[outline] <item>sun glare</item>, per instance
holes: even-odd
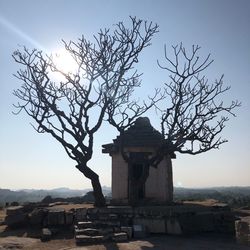
[[[67,74],[70,73],[75,73],[77,70],[77,64],[70,54],[69,53],[69,52],[63,49],[56,51],[53,56],[54,62],[57,68],[61,71]]]

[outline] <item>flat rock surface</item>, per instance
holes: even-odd
[[[110,243],[98,244],[86,246],[82,246],[76,247],[74,239],[60,239],[52,240],[48,242],[42,242],[37,239],[22,237],[8,237],[0,238],[0,249],[7,249],[46,250],[52,249],[63,250],[147,250],[204,250],[249,250],[250,247],[236,244],[232,239],[216,235],[214,236],[198,236],[188,237],[166,236],[155,236],[147,238],[142,240],[138,240],[122,243]]]
[[[34,247],[40,240],[32,238],[20,237],[12,236],[8,236],[10,237],[6,237],[0,238],[0,249],[24,249],[27,247]]]

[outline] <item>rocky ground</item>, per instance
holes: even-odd
[[[224,237],[219,237],[215,235],[210,235],[186,237],[177,237],[171,236],[160,235],[156,236],[152,236],[148,238],[140,240],[134,240],[129,242],[119,243],[107,243],[98,245],[84,246],[76,246],[74,239],[58,239],[52,240],[48,242],[42,242],[38,239],[26,237],[9,236],[9,237],[0,238],[0,249],[10,249],[45,250],[49,249],[68,250],[132,250],[199,250],[249,250],[250,247],[245,246],[237,244],[231,239]]]

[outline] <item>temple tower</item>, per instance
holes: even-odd
[[[164,142],[161,133],[154,129],[150,123],[150,120],[146,117],[139,117],[132,126],[127,129],[124,133],[113,140],[113,143],[103,145],[103,153],[108,153],[112,158],[112,200],[113,204],[128,204],[132,205],[141,204],[164,204],[172,202],[173,198],[173,187],[172,164],[171,159],[176,157],[174,154],[164,154],[160,162],[155,166],[149,166],[150,159],[155,156]]]

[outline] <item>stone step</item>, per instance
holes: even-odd
[[[121,225],[120,221],[105,221],[98,220],[94,221],[81,221],[77,223],[77,227],[80,229],[91,228],[99,228],[116,227],[120,227]]]
[[[75,231],[75,235],[82,235],[93,236],[100,235],[100,230],[94,228],[78,229],[76,227]]]
[[[94,225],[95,224],[91,221],[82,221],[77,223],[77,227],[80,229],[84,229],[93,227]]]
[[[97,235],[93,236],[87,235],[77,235],[75,236],[76,244],[84,244],[97,243],[101,243],[106,241],[111,240],[115,242],[123,242],[128,240],[128,236],[127,233],[123,232],[119,232],[121,233],[114,233],[106,235]]]
[[[77,235],[75,236],[76,244],[80,244],[95,243],[100,243],[106,241],[108,238],[102,235],[93,236],[83,235]]]
[[[75,234],[78,235],[83,234],[92,236],[95,235],[102,235],[100,234],[104,235],[107,234],[112,233],[114,232],[113,228],[91,228],[81,229],[75,228]]]
[[[132,238],[132,231],[133,231],[132,227],[120,226],[120,223],[112,223],[110,226],[110,221],[105,221],[107,222],[101,221],[94,221],[96,222],[88,221],[81,221],[83,222],[78,222],[75,226],[75,239],[77,244],[86,244],[103,242],[109,240],[116,242],[122,242]]]
[[[112,236],[112,240],[116,242],[120,242],[127,241],[128,239],[128,234],[124,232],[119,232],[121,233],[114,233]]]

